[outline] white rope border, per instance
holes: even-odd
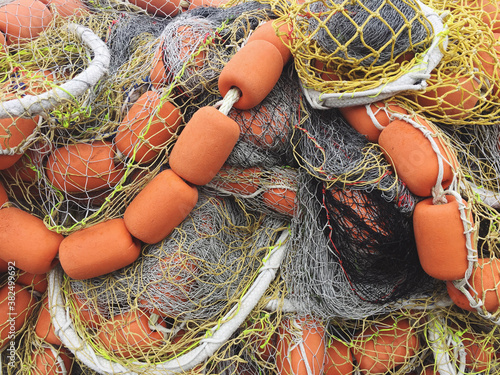
[[[64,308],[65,304],[64,297],[61,291],[61,285],[63,278],[63,271],[58,267],[54,268],[48,275],[48,283],[49,309],[56,335],[60,338],[64,346],[68,348],[80,361],[93,370],[103,374],[128,374],[132,375],[145,373],[161,375],[179,373],[190,369],[203,362],[211,356],[221,345],[227,341],[230,337],[243,322],[259,301],[274,278],[288,248],[289,244],[287,240],[289,233],[286,229],[281,235],[267,257],[263,261],[263,265],[259,274],[252,285],[241,299],[222,319],[223,324],[216,324],[207,333],[206,338],[201,339],[199,345],[191,351],[179,357],[163,363],[153,364],[134,362],[133,365],[141,368],[141,373],[134,372],[117,363],[98,355],[90,345],[78,336],[71,319],[69,308]]]
[[[442,60],[443,55],[440,49],[440,43],[446,51],[448,43],[447,26],[443,24],[442,18],[431,8],[419,1],[415,0],[432,26],[435,34],[433,41],[424,56],[422,62],[414,66],[411,71],[394,81],[386,84],[381,85],[373,89],[356,92],[332,93],[323,93],[319,91],[304,87],[301,81],[301,86],[305,96],[310,105],[316,109],[325,109],[336,108],[367,104],[377,101],[389,98],[402,91],[411,90],[423,90],[427,85],[426,80],[430,78],[430,73],[438,64]],[[443,17],[448,14],[446,12]]]

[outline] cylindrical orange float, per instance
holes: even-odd
[[[460,308],[469,311],[475,311],[475,309],[470,306],[470,303],[468,299],[460,290],[455,287],[452,281],[447,281],[446,284],[448,294],[454,303],[456,305]]]
[[[261,25],[256,28],[247,40],[246,44],[259,40],[264,40],[274,45],[279,51],[282,57],[284,66],[291,58],[291,53],[287,45],[290,44],[291,34],[291,25],[285,22],[276,20],[270,20]]]
[[[408,363],[411,358],[417,353],[420,347],[418,336],[410,324],[409,319],[400,319],[396,320],[390,317],[378,323],[373,324],[357,334],[354,340],[353,354],[358,364],[359,368],[362,374],[378,375],[384,374],[403,364]]]
[[[102,325],[104,320],[103,315],[98,309],[96,304],[92,300],[81,297],[74,293],[71,300],[74,304],[74,307],[78,316],[79,317],[74,319],[79,323],[81,323],[86,327],[92,329],[98,329]]]
[[[346,121],[356,130],[361,134],[366,136],[368,141],[376,143],[382,130],[377,127],[386,127],[391,121],[391,112],[395,112],[403,114],[407,114],[406,110],[394,102],[381,102],[383,101],[369,104],[350,107],[344,107],[339,109]]]
[[[148,323],[149,319],[149,315],[140,310],[134,310],[121,314],[117,315],[110,319],[106,324],[102,325],[98,333],[99,344],[111,351],[118,357],[127,358],[140,358],[145,356],[148,351],[155,347],[159,347],[163,342],[163,336],[160,332],[152,330]]]
[[[262,202],[268,207],[272,209],[277,212],[287,216],[293,216],[296,209],[295,198],[296,200],[296,192],[285,188],[271,188],[266,190],[262,194]]]
[[[0,119],[0,147],[3,149],[14,149],[27,139],[26,138],[32,134],[37,125],[36,119],[26,118],[6,118],[4,119]],[[22,153],[11,155],[0,155],[0,170],[6,169],[12,166],[22,157]]]
[[[134,160],[139,163],[147,163],[153,160],[157,156],[160,151],[159,147],[165,145],[173,135],[180,124],[182,119],[179,109],[173,104],[167,101],[162,104],[160,94],[152,91],[147,91],[133,105],[118,128],[115,140],[116,148],[123,154],[129,157],[134,156]]]
[[[163,1],[161,0],[128,0],[133,4],[134,4],[147,11],[151,15],[159,17],[166,17],[168,16],[173,17],[178,14],[179,10],[181,9],[180,5],[181,1],[179,0],[167,0]]]
[[[8,197],[4,187],[2,183],[0,181],[0,207],[5,203],[8,201]]]
[[[461,336],[461,340],[465,348],[466,358],[466,367],[473,373],[488,373],[497,354],[492,340],[485,337],[481,338],[479,334],[470,331],[462,334]]]
[[[207,106],[197,110],[191,119],[186,125],[175,144],[171,152],[169,163],[172,170],[179,176],[193,184],[198,185],[204,185],[211,181],[224,164],[238,140],[240,133],[239,127],[237,123],[213,107]]]
[[[271,91],[277,82],[283,70],[283,60],[280,51],[272,44],[264,40],[257,40],[247,44],[236,53],[225,66],[220,74],[218,84],[221,95],[224,96],[231,88],[236,87],[241,91],[241,96],[237,102],[233,105],[235,108],[247,110],[254,107],[261,102]]]
[[[58,233],[50,231],[45,225],[42,220],[16,207],[7,207],[0,210],[0,258],[8,262],[10,261],[15,262],[16,267],[27,272],[35,274],[43,274],[52,269],[57,262],[55,258],[58,251],[59,245],[63,239],[62,235]]]
[[[153,66],[150,73],[150,80],[153,86],[158,90],[163,84],[167,83],[167,76],[164,63],[163,62],[163,55],[162,46],[164,42],[162,41],[160,44],[159,48],[156,49],[153,60]]]
[[[73,359],[66,350],[60,349],[42,348],[32,353],[31,358],[32,362],[32,366],[30,369],[30,374],[35,375],[46,375],[71,374],[73,362]],[[58,357],[63,361],[61,363],[57,357]],[[64,366],[64,369],[61,367]]]
[[[419,258],[421,265],[425,272],[436,279],[445,280],[457,280],[463,278],[466,270],[468,266],[465,230],[460,215],[458,203],[453,195],[445,195],[448,203],[444,204],[433,204],[433,198],[428,198],[417,203],[414,210],[413,217],[413,223],[415,239]],[[472,221],[471,215],[468,215],[468,219]],[[463,199],[462,203],[467,204]]]
[[[85,192],[113,187],[120,181],[124,174],[123,169],[115,163],[115,150],[111,142],[103,141],[95,141],[91,143],[78,143],[59,148],[52,153],[48,158],[46,168],[47,179],[57,188],[68,193],[74,193]]]
[[[6,285],[0,288],[0,348],[3,348],[6,343],[12,339],[18,330],[22,328],[26,321],[30,316],[33,311],[34,306],[37,300],[26,288],[16,283],[12,286]]]
[[[259,188],[261,184],[260,177],[262,170],[257,167],[253,167],[246,169],[241,169],[234,167],[226,166],[222,167],[220,171],[217,174],[218,178],[217,179],[216,186],[230,193],[240,195],[250,195],[255,193]]]
[[[52,20],[52,15],[48,8],[41,2],[37,0],[15,0],[0,7],[0,29],[6,36],[7,45],[18,43],[23,38],[34,39],[48,26]]]
[[[46,274],[35,274],[29,273],[25,271],[18,271],[16,282],[20,284],[28,287],[42,294],[46,292],[48,285]]]
[[[189,185],[173,171],[169,169],[161,172],[147,184],[144,188],[132,201],[127,208],[124,214],[125,225],[132,235],[144,242],[152,244],[160,241],[170,234],[171,231],[182,222],[196,205],[198,198],[198,193],[197,188]]]
[[[43,299],[41,308],[38,313],[38,317],[35,326],[35,334],[41,339],[48,343],[57,346],[63,345],[62,344],[58,336],[56,336],[49,309],[48,300],[48,295]]]
[[[326,350],[325,335],[325,331],[323,325],[318,321],[310,317],[296,319],[285,319],[278,328],[278,339],[276,355],[276,366],[279,374],[286,375],[300,375],[304,374],[319,375],[323,373],[323,369]],[[293,331],[297,329],[302,331],[300,338],[297,342]],[[306,367],[306,362],[310,370],[310,373]]]
[[[77,16],[82,17],[87,9],[83,2],[79,0],[39,0],[56,13],[65,18],[73,16]]]
[[[354,367],[352,353],[348,345],[342,341],[333,338],[328,341],[326,352],[324,370],[324,375],[351,375],[354,371]]]
[[[432,189],[436,184],[438,176],[439,167],[437,154],[432,148],[431,142],[425,137],[421,130],[417,129],[413,125],[402,120],[394,120],[380,134],[378,142],[387,160],[393,167],[401,179],[407,186],[411,192],[418,196],[427,197],[432,195]],[[449,165],[458,166],[456,156],[451,149],[444,145],[438,138],[434,137],[440,153],[443,157],[443,176],[441,186],[446,189],[452,182],[454,175],[453,168]],[[416,121],[434,134],[436,133],[430,126],[425,119],[417,116]]]
[[[134,262],[139,257],[141,245],[128,231],[124,219],[118,218],[100,223],[87,228],[81,229],[67,236],[61,243],[59,249],[59,259],[62,267],[67,275],[74,279],[87,279],[103,275],[114,271],[124,267]]]
[[[495,313],[500,306],[500,259],[494,258],[491,259],[487,258],[479,259],[473,270],[470,280],[471,287],[477,292],[477,298],[483,302],[485,308],[488,312]]]

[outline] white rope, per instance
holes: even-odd
[[[18,117],[29,118],[51,111],[66,100],[72,99],[85,93],[88,89],[92,87],[107,73],[110,61],[110,53],[105,43],[90,29],[70,22],[67,26],[69,32],[73,33],[80,38],[83,43],[93,51],[94,58],[86,69],[69,81],[42,94],[38,95],[27,95],[19,99],[13,99],[5,102],[0,105],[0,118]]]
[[[316,109],[325,109],[346,107],[371,103],[395,96],[399,92],[411,90],[423,90],[427,85],[426,80],[430,78],[430,73],[437,65],[441,61],[443,54],[441,49],[446,50],[448,45],[447,26],[443,24],[443,18],[449,14],[445,13],[440,16],[431,8],[419,1],[415,0],[434,30],[434,38],[430,46],[424,55],[422,61],[414,66],[412,70],[394,81],[369,90],[353,92],[333,93],[323,93],[306,87],[301,83],[302,89],[307,100],[312,107]]]
[[[263,259],[263,266],[254,282],[236,305],[211,329],[207,331],[206,338],[201,339],[198,346],[189,352],[169,361],[155,364],[138,362],[132,362],[133,370],[96,354],[92,346],[81,338],[76,331],[70,316],[69,307],[65,308],[64,296],[61,287],[63,273],[59,266],[55,268],[48,274],[49,292],[49,309],[54,327],[64,346],[68,348],[80,361],[93,370],[105,374],[153,374],[162,375],[180,373],[193,368],[213,355],[220,346],[225,343],[243,322],[259,301],[276,275],[276,271],[281,264],[289,245],[288,238],[289,234],[286,229],[280,236],[275,246],[271,248],[270,253]]]
[[[432,315],[429,317],[429,321],[426,325],[426,328],[428,340],[427,341],[429,344],[434,356],[437,369],[440,375],[462,375],[463,373],[456,371],[456,367],[449,355],[449,346],[448,341],[450,338],[453,342],[457,342],[456,336],[451,336],[448,332],[444,332],[447,330],[443,318]]]
[[[238,101],[241,96],[241,92],[238,88],[234,87],[233,86],[226,94],[223,99],[215,104],[214,107],[218,108],[220,112],[226,115],[227,116],[230,111],[235,103]]]

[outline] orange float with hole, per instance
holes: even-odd
[[[27,289],[27,288],[16,283],[12,284],[8,284],[0,288],[0,348],[3,348],[14,336],[16,332],[20,330],[31,315],[37,301],[36,297],[31,294]]]
[[[42,274],[46,273],[54,267],[58,262],[56,258],[59,246],[63,239],[62,235],[58,233],[50,231],[45,225],[43,221],[37,217],[16,207],[7,207],[0,210],[0,258],[8,262],[15,262],[15,266],[20,269],[33,274]]]
[[[114,187],[123,177],[124,172],[121,166],[115,162],[115,148],[111,142],[103,141],[96,141],[89,143],[78,143],[59,148],[49,155],[46,166],[46,174],[48,179],[53,186],[67,193],[78,193]]]
[[[46,274],[34,274],[23,271],[18,271],[16,282],[22,285],[26,286],[39,293],[42,294],[46,292],[48,285]]]
[[[257,167],[253,167],[245,169],[224,165],[217,174],[217,179],[215,183],[216,187],[224,190],[232,194],[243,195],[245,196],[254,194],[260,188],[261,182],[260,177],[262,174],[262,170]]]
[[[348,345],[342,341],[331,337],[327,344],[325,360],[324,371],[324,375],[349,375],[353,374],[354,370],[353,358],[352,353]]]
[[[462,221],[460,217],[459,205],[456,199],[453,195],[444,195],[448,203],[442,204],[433,204],[433,198],[428,198],[417,203],[413,213],[413,222],[414,234],[420,263],[424,271],[429,275],[440,280],[455,280],[462,279],[468,266],[465,229]],[[473,227],[472,217],[469,211],[466,216]],[[462,198],[462,202],[467,208],[467,203]],[[474,241],[472,238],[471,243],[474,248]]]
[[[425,92],[420,94],[416,95],[415,100],[426,112],[439,117],[443,117],[455,120],[462,120],[469,117],[473,114],[472,110],[478,102],[481,95],[480,90],[480,85],[475,80],[473,74],[463,75],[459,73],[451,73],[438,78],[435,73],[427,80],[428,86]]]
[[[276,362],[277,372],[282,375],[300,375],[304,374],[319,375],[323,373],[324,363],[326,350],[325,331],[322,323],[315,319],[310,317],[290,319],[284,319],[279,328],[278,326],[278,338],[276,354]],[[298,330],[300,333],[296,336],[294,332]],[[308,372],[307,368],[311,369]]]
[[[247,40],[246,44],[259,40],[263,40],[269,42],[277,48],[282,56],[283,64],[284,65],[291,59],[291,53],[287,45],[291,44],[291,26],[289,23],[277,20],[270,20],[260,25],[255,29]]]
[[[35,332],[36,336],[47,343],[57,346],[63,345],[62,343],[55,333],[54,327],[52,323],[50,311],[49,312],[48,295],[42,300],[42,305],[38,313],[38,317],[35,324]]]
[[[141,245],[139,241],[132,237],[127,228],[124,220],[120,218],[116,218],[73,232],[62,241],[59,248],[59,260],[63,269],[68,276],[74,279],[87,279],[99,276],[115,271],[132,263],[139,257]]]
[[[416,355],[420,348],[420,342],[417,334],[411,325],[408,319],[396,319],[389,317],[378,323],[372,324],[357,334],[354,339],[353,355],[362,374],[379,375],[384,374],[407,362]]]
[[[170,168],[161,172],[150,181],[138,195],[134,198],[126,209],[124,215],[124,221],[127,228],[132,235],[137,238],[146,243],[153,244],[162,240],[170,234],[172,230],[182,222],[196,205],[198,198],[198,191],[196,187],[189,185]]]
[[[393,167],[396,171],[399,177],[413,194],[423,197],[427,197],[432,195],[432,188],[436,185],[439,171],[438,157],[432,147],[431,143],[424,135],[422,131],[416,128],[411,124],[402,120],[395,120],[390,123],[380,134],[378,142],[386,159]],[[448,147],[437,137],[433,137],[443,158],[443,174],[441,186],[445,189],[450,185],[454,177],[454,169],[458,164],[455,153]],[[421,117],[416,117],[415,121],[423,126],[434,135],[437,133],[426,120]]]
[[[288,216],[293,216],[295,212],[296,208],[296,192],[292,190],[284,188],[276,188],[278,187],[266,189],[262,194],[262,201],[266,206],[279,213]]]
[[[382,127],[384,128],[392,121],[391,114],[394,113],[406,114],[409,113],[395,102],[385,102],[382,101],[374,103],[349,107],[344,107],[339,109],[342,115],[349,124],[350,125],[361,134],[366,136],[367,140],[376,144],[382,130],[378,128]]]
[[[79,0],[39,0],[43,3],[55,14],[57,14],[64,18],[75,16],[82,17],[86,14],[87,8],[84,3]]]
[[[24,39],[34,39],[43,31],[48,27],[52,20],[52,14],[48,8],[41,1],[35,0],[15,0],[0,7],[0,31],[5,33],[7,45],[17,44]]]
[[[146,91],[134,104],[130,109],[118,128],[115,140],[116,148],[123,154],[130,158],[133,157],[136,162],[141,163],[147,163],[153,160],[161,150],[160,147],[165,146],[172,137],[180,124],[182,119],[179,109],[175,105],[168,101],[163,102],[159,93],[151,91]]]
[[[71,374],[73,363],[73,358],[66,349],[58,349],[49,347],[45,347],[35,351],[31,355],[31,360],[32,366],[30,369],[30,375],[48,375]]]
[[[175,173],[185,180],[195,185],[204,185],[211,181],[222,167],[239,139],[240,132],[238,124],[233,120],[225,115],[213,107],[207,106],[198,109],[182,131],[171,152],[169,161],[170,167]]]
[[[254,107],[260,103],[271,91],[279,79],[283,69],[283,59],[279,50],[272,44],[264,40],[255,40],[241,48],[229,61],[224,67],[219,77],[218,83],[220,94],[224,97],[231,88],[236,87],[241,91],[241,95],[239,99],[233,106],[238,109],[246,110]]]
[[[495,313],[500,306],[500,259],[492,258],[493,259],[485,258],[480,258],[474,268],[469,281],[471,288],[477,292],[477,298],[481,300],[485,309],[491,313]]]
[[[145,354],[153,348],[163,345],[163,334],[157,331],[152,330],[148,323],[151,316],[140,310],[132,310],[112,317],[109,321],[101,326],[97,335],[99,341],[99,345],[103,346],[114,354],[115,356],[123,358],[140,358],[145,356]],[[165,327],[164,323],[160,324]]]
[[[464,310],[471,311],[475,311],[475,309],[471,307],[470,303],[468,299],[460,290],[455,287],[452,281],[448,281],[446,282],[447,292],[448,294],[451,299],[455,305]]]

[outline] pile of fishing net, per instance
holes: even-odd
[[[368,374],[496,374],[500,365],[500,343],[497,332],[500,321],[499,181],[500,167],[500,8],[493,0],[442,0],[216,1],[14,0],[0,3],[0,366],[8,374]]]

